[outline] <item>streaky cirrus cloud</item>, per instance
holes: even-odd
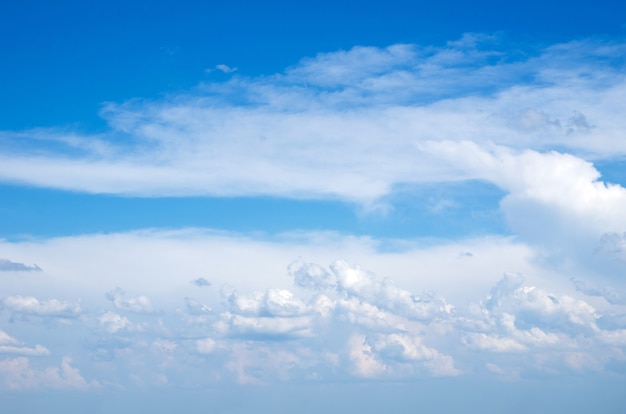
[[[108,132],[92,136],[60,130],[3,131],[4,142],[20,142],[1,151],[0,180],[88,192],[149,196],[194,195],[227,196],[266,195],[302,198],[332,198],[369,203],[393,191],[398,184],[470,179],[474,174],[456,168],[456,160],[443,161],[421,150],[421,143],[429,141],[473,142],[479,149],[495,144],[506,148],[535,150],[540,154],[552,149],[568,152],[574,157],[600,159],[626,153],[626,146],[622,140],[625,80],[623,73],[624,44],[615,41],[583,40],[531,50],[524,54],[512,54],[499,37],[473,34],[439,48],[397,44],[386,48],[356,47],[346,51],[325,53],[303,60],[279,74],[254,78],[236,77],[225,82],[203,84],[188,93],[164,101],[136,101],[108,105],[102,113],[111,126]],[[56,151],[44,143],[57,142],[63,149]]]

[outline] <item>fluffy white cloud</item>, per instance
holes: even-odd
[[[10,345],[17,344],[20,342],[14,338],[9,335],[5,332],[1,330],[0,331],[0,345],[5,345],[9,344]]]
[[[307,307],[302,301],[295,297],[293,293],[284,289],[270,289],[263,292],[256,291],[248,294],[240,294],[235,290],[226,298],[231,312],[242,315],[248,316],[289,317],[302,315],[308,311]]]
[[[502,375],[530,371],[552,373],[573,370],[578,372],[599,371],[610,363],[621,363],[625,360],[624,347],[624,328],[626,321],[602,322],[608,316],[610,320],[613,313],[622,313],[623,307],[605,303],[603,310],[596,309],[584,300],[564,294],[550,293],[537,287],[528,285],[520,275],[505,275],[501,281],[494,286],[489,296],[478,304],[471,306],[455,319],[462,344],[475,351],[473,358],[488,365],[491,361],[486,358],[485,353],[507,353],[507,359],[501,359],[497,370],[491,370]]]
[[[266,340],[269,339],[283,339],[312,336],[312,321],[310,317],[249,317],[228,313],[222,313],[220,321],[213,326],[219,334],[252,339]]]
[[[289,265],[288,270],[291,276],[294,278],[294,285],[308,289],[314,289],[321,290],[335,287],[337,283],[336,277],[321,266],[313,263],[306,263],[302,260],[298,260]]]
[[[246,294],[240,294],[235,290],[226,295],[225,299],[229,308],[229,312],[225,312],[220,315],[221,320],[214,325],[218,332],[223,335],[229,335],[264,338],[269,337],[284,338],[306,336],[311,336],[312,320],[309,307],[291,292],[284,289],[269,289],[263,292],[257,291]]]
[[[407,290],[397,287],[393,281],[389,278],[378,280],[374,274],[366,271],[360,267],[351,265],[343,260],[337,260],[330,265],[330,273],[319,265],[297,261],[289,265],[289,271],[297,286],[312,289],[332,289],[345,295],[349,298],[355,298],[359,301],[410,319],[428,321],[440,316],[445,317],[452,312],[453,307],[444,300],[428,292],[418,296]],[[350,301],[344,302],[344,307],[351,308]]]
[[[133,330],[134,326],[129,319],[125,317],[110,311],[101,315],[98,319],[100,324],[106,331],[110,333],[114,333],[118,332],[122,330]]]
[[[429,321],[437,317],[445,317],[452,312],[453,307],[446,303],[444,299],[435,297],[431,294],[417,295],[396,286],[390,278],[379,280],[372,274],[363,270],[358,266],[352,266],[341,259],[329,266],[337,278],[340,289],[348,294],[348,296],[353,296],[396,314],[412,319],[424,321]]]
[[[77,318],[82,312],[80,305],[54,299],[41,301],[32,296],[23,296],[17,295],[5,297],[2,301],[3,309],[10,311],[15,315],[28,316],[33,316],[57,318]]]

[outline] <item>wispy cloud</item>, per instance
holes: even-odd
[[[358,47],[345,51],[320,54],[303,60],[280,75],[252,78],[239,77],[220,83],[205,83],[193,91],[170,100],[149,102],[139,101],[108,105],[103,112],[112,130],[95,138],[109,149],[104,151],[85,145],[95,137],[73,135],[70,141],[57,131],[50,131],[47,138],[58,141],[60,148],[39,146],[40,139],[29,139],[30,131],[23,131],[18,150],[4,151],[0,161],[0,180],[89,192],[142,195],[273,195],[289,197],[335,197],[366,202],[390,193],[396,184],[471,178],[456,168],[456,159],[444,163],[419,149],[424,141],[469,141],[482,148],[491,144],[542,151],[558,148],[580,157],[612,157],[626,152],[622,137],[624,104],[623,91],[626,80],[623,75],[624,44],[589,40],[561,44],[513,55],[497,37],[472,35],[442,47],[396,45],[385,48]],[[125,135],[124,143],[113,137]]]

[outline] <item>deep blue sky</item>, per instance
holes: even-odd
[[[626,4],[619,0],[561,2],[536,0],[521,2],[488,1],[478,2],[456,1],[386,1],[382,2],[354,1],[231,1],[227,2],[181,1],[128,2],[124,1],[8,1],[0,3],[0,48],[2,55],[0,94],[0,129],[21,129],[46,126],[71,125],[90,130],[104,127],[97,113],[104,101],[120,102],[135,98],[151,98],[191,87],[202,81],[219,81],[225,76],[220,73],[205,74],[204,70],[219,64],[237,67],[242,75],[274,74],[306,57],[359,45],[384,46],[397,43],[442,44],[467,32],[495,33],[500,32],[516,41],[546,44],[589,36],[624,35]]]

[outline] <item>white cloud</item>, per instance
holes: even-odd
[[[6,345],[0,345],[0,354],[14,354],[28,356],[41,356],[50,355],[50,351],[46,348],[40,345],[36,345],[34,348],[29,347]]]
[[[142,313],[149,313],[153,311],[153,308],[149,298],[143,295],[129,298],[125,298],[126,291],[118,287],[106,294],[106,298],[112,302],[117,310],[128,311]]]
[[[5,332],[1,330],[0,331],[0,345],[12,345],[20,343],[14,338],[9,335]]]
[[[560,44],[530,53],[528,59],[510,59],[505,48],[497,48],[488,37],[473,36],[475,41],[452,42],[442,48],[395,44],[386,48],[360,47],[306,59],[279,75],[254,78],[235,78],[225,82],[202,85],[188,94],[159,102],[136,101],[107,107],[103,113],[112,130],[96,137],[73,134],[70,140],[57,131],[5,132],[6,140],[19,140],[18,150],[0,156],[0,180],[88,192],[142,195],[202,195],[225,196],[269,195],[302,198],[333,197],[367,204],[389,193],[399,184],[472,178],[470,172],[458,170],[456,158],[444,163],[421,150],[418,144],[428,141],[468,141],[480,147],[494,143],[503,147],[528,148],[540,152],[556,147],[579,156],[610,157],[626,153],[622,132],[626,79],[618,57],[624,55],[624,44],[590,40]],[[42,136],[78,151],[79,155],[68,160],[66,153],[41,149]],[[129,138],[122,144],[114,138],[122,134]],[[87,143],[102,142],[97,148]]]
[[[26,251],[50,264],[50,273],[43,282],[15,285],[21,294],[30,290],[54,294],[55,290],[83,298],[86,309],[64,334],[64,345],[55,345],[54,354],[86,342],[95,362],[88,362],[90,370],[114,383],[128,384],[129,368],[116,371],[110,368],[130,363],[139,376],[166,375],[171,384],[183,381],[169,372],[194,372],[200,383],[218,383],[231,375],[244,381],[274,381],[274,371],[260,351],[249,351],[243,363],[233,354],[246,347],[296,355],[299,362],[280,369],[285,378],[330,380],[345,379],[353,375],[366,377],[415,378],[473,372],[493,363],[506,372],[525,372],[542,366],[559,373],[581,360],[581,371],[619,361],[626,326],[621,305],[577,292],[569,278],[592,280],[588,274],[561,274],[536,262],[537,251],[510,238],[486,238],[426,244],[406,240],[399,249],[380,251],[376,240],[335,234],[305,233],[278,235],[258,241],[249,236],[192,229],[174,232],[150,231],[0,243],[2,250],[21,258]],[[110,309],[115,298],[126,300],[134,297],[113,292],[111,302],[104,299],[102,292],[121,284],[160,304],[149,314]],[[212,279],[215,286],[230,284],[238,288],[198,289],[191,282],[199,273],[218,268],[221,272]],[[521,270],[526,276],[501,278],[504,270]],[[210,372],[201,375],[197,360],[210,361]],[[81,260],[64,258],[61,252],[70,250]],[[364,338],[365,344],[350,346],[352,337]],[[18,329],[44,330],[43,326],[32,324]],[[177,344],[172,353],[157,345]],[[102,246],[108,246],[109,256],[101,257]],[[23,346],[5,338],[5,346]],[[335,355],[333,366],[326,362],[327,355]],[[306,255],[311,261],[293,260]],[[473,254],[459,258],[459,251]],[[620,292],[618,280],[611,284]],[[350,261],[333,259],[346,256]],[[314,263],[333,263],[324,267]],[[23,347],[37,349],[33,343]],[[540,357],[553,362],[539,362]]]
[[[278,338],[305,337],[311,336],[313,319],[309,307],[291,292],[284,289],[269,289],[263,292],[257,291],[246,294],[240,294],[235,290],[224,296],[230,312],[223,312],[220,316],[221,320],[213,325],[221,335],[230,335],[264,339],[270,337]]]
[[[82,312],[80,305],[54,299],[41,301],[32,296],[23,296],[18,295],[5,297],[2,301],[3,309],[9,310],[15,315],[60,318],[77,318]]]
[[[371,346],[367,344],[365,336],[354,335],[356,336],[351,337],[349,344],[350,350],[349,352],[350,358],[354,365],[354,371],[356,375],[363,377],[375,377],[383,374],[386,370],[386,366],[377,360],[372,354]]]
[[[379,280],[372,274],[363,270],[358,266],[352,266],[341,259],[333,263],[330,267],[337,278],[340,289],[348,294],[375,305],[380,308],[410,319],[429,321],[438,317],[445,317],[451,313],[453,308],[444,299],[435,297],[431,294],[416,295],[407,290],[397,287],[391,279],[387,278]]]
[[[118,332],[122,330],[133,330],[134,326],[129,319],[113,312],[109,311],[101,315],[98,319],[100,324],[106,331],[110,333],[114,333]]]
[[[67,357],[62,358],[61,367],[50,367],[40,370],[31,367],[29,359],[25,357],[19,357],[17,358],[0,360],[0,380],[3,380],[3,385],[5,389],[15,390],[42,389],[62,389],[85,390],[101,387],[97,381],[88,381],[83,378],[78,370],[71,365],[71,358]]]
[[[231,73],[237,70],[237,68],[235,68],[228,66],[224,64],[219,64],[215,66],[215,70],[216,69],[224,73]]]
[[[486,350],[494,352],[526,351],[527,347],[511,338],[504,337],[500,337],[493,335],[489,335],[482,333],[471,333],[464,338],[464,343],[469,347],[481,350]]]
[[[270,289],[263,292],[258,291],[247,294],[240,294],[236,291],[233,292],[226,298],[231,312],[242,315],[249,316],[289,317],[302,315],[308,312],[307,306],[302,301],[295,297],[293,293],[284,289]]]
[[[312,319],[306,316],[300,317],[250,317],[227,313],[221,315],[221,321],[217,322],[214,326],[218,333],[223,335],[262,340],[275,339],[285,339],[301,337],[311,337]]]
[[[300,259],[289,265],[288,270],[291,276],[294,278],[294,285],[308,289],[314,289],[321,290],[336,287],[337,282],[335,277],[321,266],[313,263],[306,263]]]

